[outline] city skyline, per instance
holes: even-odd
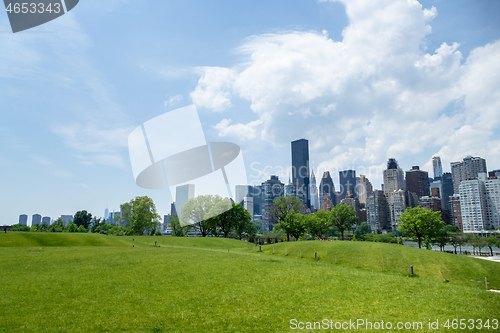
[[[356,175],[366,175],[376,190],[383,182],[382,172],[389,157],[396,158],[405,172],[415,165],[433,175],[432,156],[441,156],[443,172],[451,172],[450,163],[460,161],[467,155],[480,156],[487,161],[488,171],[500,168],[498,101],[495,94],[500,88],[500,22],[500,4],[489,1],[463,1],[458,4],[448,1],[371,1],[369,6],[357,1],[296,1],[292,6],[285,0],[214,4],[195,0],[178,3],[157,3],[154,10],[148,5],[138,8],[129,2],[82,3],[68,14],[24,33],[11,34],[6,13],[0,17],[1,43],[5,51],[0,54],[0,93],[2,120],[0,130],[3,224],[16,224],[21,214],[57,217],[83,210],[102,217],[105,209],[119,211],[119,205],[144,194],[153,198],[161,215],[168,214],[173,197],[165,191],[147,190],[136,187],[127,150],[127,137],[134,128],[159,115],[183,106],[196,104],[207,142],[227,141],[237,143],[243,151],[249,184],[260,184],[275,173],[285,182],[290,161],[290,141],[308,138],[310,167],[319,182],[324,171],[329,171],[338,188],[340,170],[356,170]]]

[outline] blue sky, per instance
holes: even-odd
[[[135,185],[128,154],[127,137],[135,127],[165,112],[195,103],[208,141],[227,141],[239,144],[243,151],[249,182],[260,183],[271,173],[279,173],[285,180],[290,161],[290,140],[309,138],[311,162],[317,174],[328,169],[335,177],[341,169],[353,168],[369,177],[376,188],[380,188],[381,171],[389,157],[396,157],[405,171],[417,164],[430,172],[432,155],[441,155],[445,171],[449,171],[449,163],[470,154],[486,158],[488,169],[500,169],[500,43],[499,2],[490,0],[315,1],[311,0],[249,1],[102,1],[82,0],[71,12],[51,22],[24,32],[11,34],[6,13],[0,14],[0,175],[2,224],[17,224],[19,214],[39,214],[53,218],[85,209],[101,217],[107,205],[111,211],[138,195],[152,196],[161,215],[169,211],[172,199],[168,191],[144,190]]]

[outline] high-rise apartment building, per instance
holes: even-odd
[[[323,202],[326,195],[328,195],[333,204],[334,207],[337,203],[336,198],[336,193],[334,184],[329,171],[325,171],[322,176],[319,188],[319,203],[320,207],[323,207]]]
[[[379,190],[375,190],[367,199],[367,203],[366,207],[367,220],[373,233],[375,233],[379,230],[381,231],[390,229],[390,218],[389,207],[387,202],[387,198],[383,191]]]
[[[184,184],[186,185],[177,186],[176,189],[176,194],[175,205],[177,214],[182,214],[182,207],[186,204],[188,200],[194,198],[195,194],[195,185],[193,184]]]
[[[244,198],[244,200],[243,207],[247,210],[252,217],[253,217],[254,213],[254,198],[249,196],[248,196]]]
[[[43,217],[41,222],[49,225],[51,224],[51,218],[47,216],[46,216],[44,217]]]
[[[66,225],[73,221],[73,215],[61,215],[60,218],[64,223]]]
[[[405,190],[405,182],[403,170],[399,166],[397,162],[394,158],[389,158],[387,165],[387,169],[383,171],[384,185],[384,193],[388,194],[399,190]]]
[[[31,226],[37,225],[42,223],[41,222],[42,216],[39,214],[36,214],[32,215],[32,221]]]
[[[456,226],[461,230],[463,231],[463,227],[461,211],[460,200],[460,194],[456,194],[449,197],[450,212],[451,220],[451,224]]]
[[[244,206],[245,198],[248,197],[252,197],[253,206],[252,210],[253,214],[262,215],[261,206],[261,191],[260,186],[244,185],[235,185],[235,201],[240,204]]]
[[[28,217],[29,216],[25,214],[21,214],[19,217],[19,224],[22,225],[27,225]]]
[[[316,178],[313,171],[311,171],[310,184],[310,196],[311,208],[314,209],[318,210],[320,209],[318,192],[318,188],[316,182]]]
[[[460,182],[459,191],[462,220],[464,233],[480,232],[488,229],[489,225],[487,218],[486,190],[484,181],[477,179],[473,180],[464,180]]]
[[[443,171],[441,159],[439,156],[434,156],[432,159],[434,175],[434,180],[440,180],[443,174]]]
[[[351,191],[349,191],[346,196],[346,198],[342,199],[340,203],[343,204],[351,206],[354,210],[358,219],[357,225],[360,225],[361,221],[361,206],[358,198],[354,197]]]
[[[454,190],[454,194],[459,194],[459,187],[461,182],[467,180],[474,179],[478,178],[478,173],[487,173],[486,162],[484,158],[478,157],[466,156],[463,161],[457,162],[451,162],[451,170],[453,182]]]
[[[347,197],[347,193],[350,192],[354,195],[355,195],[356,180],[356,174],[355,170],[342,170],[344,171],[339,171],[340,195],[339,199],[341,200]]]
[[[387,198],[387,202],[389,207],[390,219],[390,224],[393,231],[396,231],[399,226],[400,217],[402,213],[406,210],[407,204],[407,196],[404,190],[400,189],[386,194]]]
[[[309,168],[309,157],[308,140],[304,139],[300,139],[291,142],[292,168],[292,181],[296,186],[296,196],[310,209],[309,184],[310,175]]]
[[[269,179],[262,183],[261,188],[262,217],[262,229],[265,230],[270,231],[273,225],[278,222],[270,217],[268,213],[269,208],[273,205],[273,201],[277,198],[284,195],[284,184],[280,181],[278,176],[272,174]]]
[[[419,198],[430,195],[429,188],[429,181],[428,172],[420,170],[419,166],[413,166],[411,170],[406,171],[406,190],[413,193],[417,194]]]
[[[372,195],[373,191],[373,187],[371,183],[365,175],[360,175],[358,184],[357,185],[357,190],[360,203],[362,207],[366,207],[367,202],[367,198]]]

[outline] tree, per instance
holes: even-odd
[[[287,214],[283,221],[277,224],[279,228],[283,229],[287,235],[287,239],[289,242],[289,235],[293,236],[297,240],[303,235],[306,229],[306,219],[310,217],[299,213],[293,210]]]
[[[80,225],[77,230],[77,232],[82,233],[88,232],[87,231],[83,225]]]
[[[233,202],[232,214],[235,219],[235,223],[234,228],[236,234],[240,240],[246,235],[249,238],[254,236],[256,232],[256,228],[254,223],[253,223],[251,214],[240,204],[234,204]]]
[[[362,222],[360,226],[358,226],[355,230],[355,235],[358,236],[363,236],[371,232],[371,229],[368,223],[366,222]]]
[[[303,205],[299,198],[292,196],[282,196],[277,198],[273,201],[273,205],[270,207],[268,211],[270,218],[274,218],[280,226],[286,232],[287,236],[287,240],[289,241],[290,232],[286,231],[289,230],[288,225],[287,219],[289,214],[293,212],[298,213],[302,211]]]
[[[16,224],[11,226],[11,231],[16,231],[29,232],[31,228],[25,225],[20,224]]]
[[[404,233],[409,237],[416,238],[420,249],[421,247],[422,239],[430,239],[438,233],[442,229],[444,224],[442,220],[439,212],[435,212],[418,207],[408,208],[401,214],[398,231]]]
[[[216,221],[210,219],[211,215],[209,213],[212,208],[217,202],[222,201],[221,197],[217,195],[201,195],[187,201],[184,205],[181,210],[180,223],[181,226],[185,226],[192,225],[195,229],[199,230],[203,237],[206,237],[213,227],[213,223]]]
[[[493,251],[492,247],[494,246],[498,246],[499,244],[499,239],[494,235],[490,234],[486,239],[486,244],[490,250],[491,256],[493,256]]]
[[[322,239],[327,237],[330,231],[330,226],[331,228],[333,222],[332,217],[329,211],[320,210],[310,216],[305,220],[307,229],[312,236],[317,237]]]
[[[93,233],[97,232],[96,229],[98,227],[102,224],[105,223],[105,220],[103,220],[100,218],[93,217],[92,222],[91,220],[90,231]]]
[[[76,227],[82,226],[86,229],[89,229],[92,219],[92,214],[88,213],[86,210],[82,210],[75,213],[73,220],[73,224],[74,223],[78,226]]]
[[[51,232],[63,232],[63,231],[65,228],[65,222],[61,219],[59,218],[51,224],[48,231]]]
[[[189,226],[183,227],[181,227],[179,219],[177,214],[173,214],[170,218],[169,223],[170,227],[172,230],[172,235],[178,237],[184,237],[188,236],[188,232],[190,228]]]
[[[359,220],[353,207],[349,205],[343,204],[339,204],[332,209],[330,213],[332,216],[333,226],[337,228],[341,233],[341,239],[344,240],[344,231],[351,230],[353,225]]]
[[[435,235],[435,236],[434,240],[433,238],[434,244],[439,245],[441,253],[443,251],[445,246],[447,245],[450,240],[450,236],[448,232],[443,228],[444,229],[440,229]]]
[[[210,230],[213,236],[216,236],[222,233],[224,238],[228,237],[229,233],[236,223],[235,217],[233,213],[234,203],[228,200],[222,200],[217,202],[212,206],[207,214],[207,219],[210,219]]]
[[[78,230],[78,228],[76,224],[72,222],[71,221],[68,225],[66,230],[69,232],[77,232]]]
[[[128,202],[120,205],[121,210],[123,213],[120,219],[120,222],[124,222],[130,234],[137,235],[142,235],[148,231],[153,231],[160,226],[160,217],[157,211],[154,203],[152,199],[146,196],[139,196]]]

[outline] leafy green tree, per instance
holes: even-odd
[[[80,225],[77,230],[77,232],[82,233],[88,232],[87,231],[83,225]]]
[[[172,229],[172,235],[178,237],[184,237],[188,236],[188,232],[190,228],[190,226],[181,227],[179,219],[177,214],[173,214],[170,218],[169,223],[170,228]]]
[[[59,218],[51,224],[48,231],[51,232],[63,232],[65,228],[65,222],[61,219]]]
[[[358,226],[355,230],[355,235],[358,236],[363,236],[367,234],[371,233],[371,229],[368,223],[366,222],[362,222],[360,226]]]
[[[279,223],[279,227],[283,229],[287,234],[287,240],[289,240],[289,235],[293,236],[297,241],[305,233],[306,229],[306,219],[309,217],[301,214],[293,210],[287,214],[284,221]]]
[[[448,232],[443,228],[444,229],[441,229],[436,233],[434,238],[433,241],[434,244],[439,246],[441,252],[443,251],[445,246],[449,243],[450,239],[450,236]]]
[[[288,215],[292,213],[298,213],[302,211],[303,205],[299,198],[292,196],[282,196],[275,199],[268,211],[270,218],[274,219],[280,227],[284,230],[287,235],[287,240],[289,241],[290,234],[290,229],[289,225],[292,220]]]
[[[201,195],[187,201],[184,205],[181,210],[180,223],[181,226],[185,226],[192,225],[195,229],[199,230],[203,237],[206,237],[213,228],[214,219],[210,219],[209,212],[216,203],[222,201],[221,197],[217,195]]]
[[[212,206],[207,214],[207,219],[210,219],[211,226],[210,230],[213,236],[216,236],[222,233],[224,238],[228,237],[230,231],[235,227],[236,223],[236,219],[233,213],[234,203],[228,200],[222,200],[217,202]]]
[[[66,230],[66,231],[71,232],[77,232],[78,230],[78,228],[76,224],[72,222],[70,222],[67,227]]]
[[[73,224],[74,222],[78,227],[82,226],[86,229],[87,229],[91,226],[92,218],[92,214],[87,212],[86,210],[82,210],[75,213],[73,220]]]
[[[322,239],[327,237],[330,232],[330,228],[333,222],[331,212],[323,210],[316,211],[317,212],[305,219],[306,226],[308,231],[313,237],[317,237]]]
[[[237,236],[241,240],[245,235],[249,238],[254,236],[256,233],[256,227],[252,220],[251,214],[240,204],[233,204],[233,208],[231,213],[235,220],[234,230]]]
[[[486,244],[490,250],[491,256],[493,256],[493,246],[498,246],[499,244],[500,243],[498,238],[494,235],[490,234],[486,239]]]
[[[31,228],[25,225],[20,224],[16,224],[11,226],[11,231],[16,231],[29,232]]]
[[[30,231],[31,232],[36,232],[40,231],[38,229],[38,225],[34,224],[36,225],[31,226]]]
[[[90,225],[90,232],[95,233],[96,233],[96,228],[100,226],[102,224],[106,222],[106,221],[100,218],[93,217],[93,218]]]
[[[344,204],[337,205],[331,210],[333,225],[335,227],[340,231],[341,235],[341,239],[344,240],[344,232],[347,230],[352,230],[352,226],[357,223],[358,219],[356,212],[352,206]]]
[[[121,210],[123,213],[119,222],[123,222],[127,228],[128,232],[133,235],[142,235],[148,231],[153,231],[160,226],[160,217],[157,211],[154,203],[152,199],[146,196],[139,196],[128,202],[120,205]]]
[[[433,237],[442,229],[444,224],[441,218],[440,212],[435,212],[418,207],[408,208],[401,215],[398,230],[408,236],[406,237],[416,238],[420,249],[423,238],[429,240]]]

